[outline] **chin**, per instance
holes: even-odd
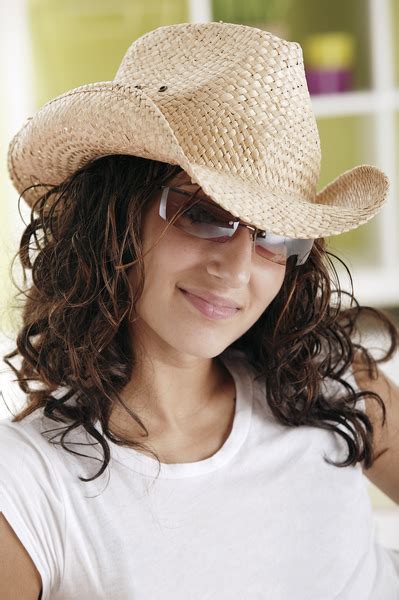
[[[170,345],[178,351],[178,352],[200,358],[209,359],[214,358],[221,354],[232,342],[224,342],[221,340],[199,339],[198,336],[193,336],[190,340],[186,337],[179,345],[175,336]]]

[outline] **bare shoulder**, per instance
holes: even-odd
[[[363,471],[370,481],[380,489],[397,504],[399,503],[399,386],[378,368],[375,380],[370,378],[364,365],[358,360],[352,364],[354,376],[359,389],[375,392],[382,398],[386,411],[386,422],[382,426],[382,411],[378,404],[369,397],[365,397],[365,410],[374,428],[374,446],[376,459],[372,467]]]
[[[41,593],[41,577],[29,554],[21,542],[4,515],[0,511],[0,598],[3,600],[11,600],[15,598],[20,598],[26,600],[39,600]]]
[[[399,431],[399,386],[380,369],[377,368],[377,376],[374,380],[369,377],[366,367],[358,358],[352,365],[353,373],[359,389],[364,390],[368,390],[377,393],[383,400],[386,411],[386,423],[382,427],[382,412],[380,407],[376,401],[367,396],[364,398],[366,413],[370,419],[375,429],[377,455],[386,449],[392,451],[398,451]]]

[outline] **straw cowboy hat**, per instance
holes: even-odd
[[[129,47],[113,80],[84,85],[63,94],[48,102],[26,121],[10,143],[8,161],[10,176],[19,194],[32,184],[58,184],[91,160],[105,155],[128,154],[180,165],[208,196],[234,216],[261,229],[280,235],[309,239],[333,235],[353,229],[368,221],[377,213],[387,196],[389,184],[385,174],[373,166],[361,165],[345,172],[316,194],[321,157],[319,136],[305,77],[302,50],[298,43],[286,41],[264,30],[244,25],[220,22],[186,23],[160,27],[140,37]],[[30,206],[47,188],[39,187],[25,192],[23,196]]]

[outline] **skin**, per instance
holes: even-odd
[[[124,401],[139,414],[154,438],[173,439],[175,445],[187,446],[188,442],[219,423],[226,428],[234,412],[235,386],[230,374],[216,357],[253,325],[276,296],[282,285],[286,267],[266,260],[253,251],[250,230],[240,227],[233,238],[222,244],[191,237],[175,227],[169,226],[165,235],[161,236],[166,224],[159,215],[160,191],[143,216],[142,234],[145,270],[145,284],[142,296],[137,304],[137,319],[131,322],[130,328],[134,347],[138,355],[138,364],[129,383],[121,394]],[[236,300],[242,308],[232,317],[222,320],[210,320],[189,303],[180,290],[179,286],[202,289]],[[168,184],[190,190],[197,189],[184,171],[170,180]],[[127,414],[114,409],[114,423],[125,433],[132,433],[131,425],[126,429]],[[136,285],[134,269],[129,274],[132,286]]]

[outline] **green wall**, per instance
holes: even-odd
[[[38,107],[48,100],[72,88],[88,83],[113,79],[122,57],[131,43],[143,34],[159,26],[188,20],[188,5],[186,0],[28,0],[28,6],[33,56],[35,68],[34,78],[36,103]]]
[[[6,122],[7,116],[7,108],[4,96],[0,94],[0,139],[7,142],[0,145],[0,279],[1,283],[0,288],[0,332],[6,333],[10,331],[9,312],[8,305],[11,293],[11,282],[8,273],[12,247],[10,236],[11,222],[10,215],[10,211],[17,210],[17,206],[11,203],[11,187],[8,180],[8,174],[6,161],[8,140],[6,140],[7,134]],[[14,194],[12,194],[13,199],[15,199]]]

